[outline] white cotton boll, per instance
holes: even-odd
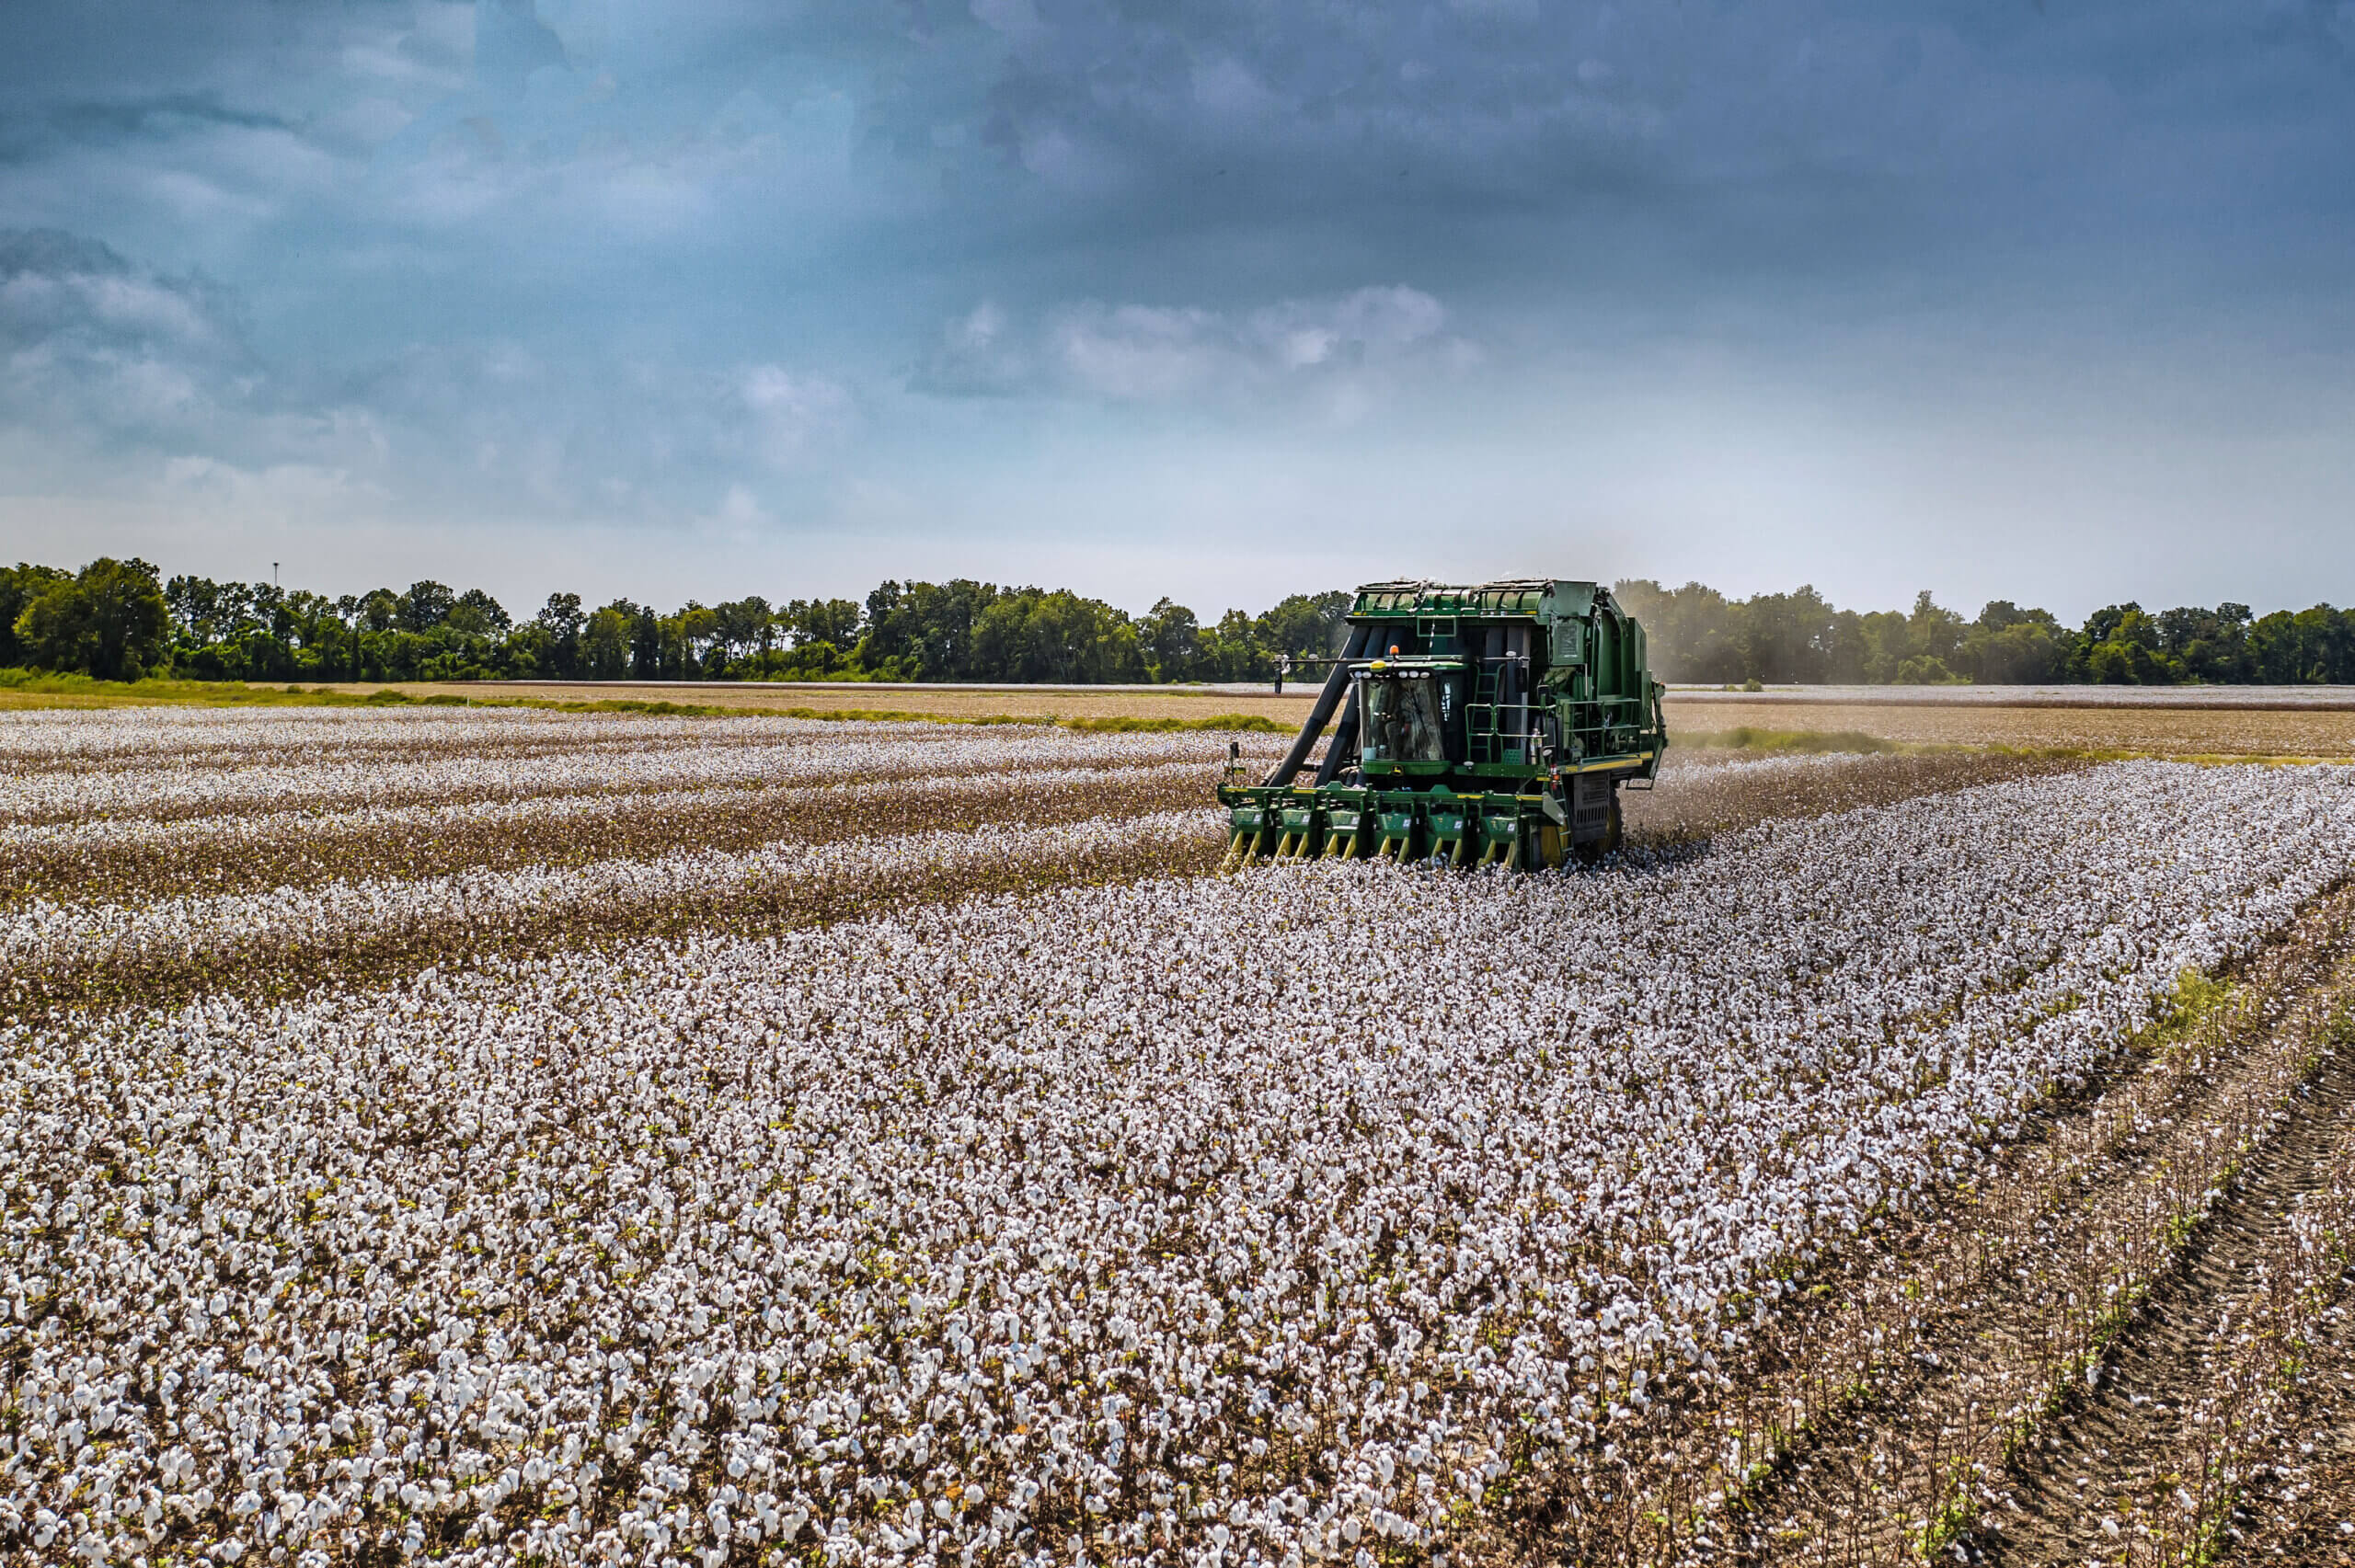
[[[116,1268],[190,1285],[159,1303],[158,1397],[121,1389],[95,1332],[57,1327],[50,1431],[154,1453],[165,1413],[184,1433],[155,1465],[173,1520],[287,1484],[311,1494],[243,1515],[299,1557],[298,1530],[362,1528],[375,1551],[424,1551],[427,1526],[535,1486],[527,1512],[632,1518],[632,1557],[718,1551],[710,1530],[791,1541],[819,1510],[836,1562],[882,1561],[886,1538],[993,1562],[1055,1508],[1166,1533],[1183,1557],[1445,1544],[1447,1513],[1501,1476],[1508,1441],[1559,1473],[1618,1458],[1585,1424],[1642,1407],[1738,1343],[1721,1303],[1746,1297],[1745,1321],[1803,1309],[1773,1275],[1982,1160],[1973,1139],[2107,1062],[2182,967],[2248,952],[2355,854],[2355,798],[2318,774],[2133,765],[1721,836],[1707,861],[1580,879],[1435,879],[1419,888],[1412,949],[1364,912],[1396,873],[1327,864],[1240,879],[1068,887],[747,940],[713,933],[449,965],[410,985],[251,1004],[228,996],[88,1026],[97,1082],[122,1063],[171,1060],[113,1141],[145,1161],[146,1219],[55,1265],[57,1291],[136,1315]],[[307,888],[155,908],[35,910],[0,934],[19,957],[126,936],[203,947],[418,929],[494,914],[736,898],[746,878],[880,878],[1097,854],[1111,829],[1045,827],[880,841],[812,858],[797,846]],[[657,774],[667,812],[704,788],[827,788],[838,742],[901,782],[926,775],[937,735],[751,727],[742,745],[595,720],[620,757],[467,755],[533,721],[448,729],[454,750],[384,773],[388,835],[481,831],[541,812],[583,835],[627,817],[611,783]],[[369,767],[256,759],[172,773],[154,796],[304,833],[300,803],[373,787]],[[1063,736],[950,733],[955,769],[1064,767]],[[1077,773],[1179,763],[1200,738],[1093,737]],[[1432,986],[1430,976],[1491,956],[1500,929],[1545,991]],[[123,842],[249,841],[226,816],[122,818]],[[1268,1454],[1335,1451],[1338,1491],[1288,1504]],[[48,1104],[41,1043],[0,1059],[8,1091]],[[0,1177],[22,1184],[42,1168],[30,1143],[0,1147]],[[303,1477],[350,1454],[360,1503]],[[293,1388],[350,1389],[350,1408],[285,1409]],[[263,1484],[224,1458],[238,1440],[284,1474]],[[302,1284],[272,1278],[279,1247],[304,1248]],[[584,1454],[661,1491],[617,1494]],[[551,1535],[549,1562],[580,1561],[588,1537]],[[87,1206],[68,1182],[41,1189],[53,1213]],[[89,1169],[89,1150],[49,1146],[55,1169]],[[127,768],[92,798],[140,799]]]

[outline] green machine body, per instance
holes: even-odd
[[[1228,869],[1255,860],[1362,857],[1536,868],[1599,858],[1620,842],[1622,786],[1648,787],[1667,744],[1660,683],[1650,678],[1643,630],[1599,583],[1554,579],[1516,579],[1454,588],[1419,580],[1367,584],[1355,593],[1345,640],[1298,738],[1273,771],[1253,783],[1232,757],[1217,797],[1229,813]]]

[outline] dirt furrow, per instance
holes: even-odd
[[[2343,1158],[2350,1109],[2355,1107],[2355,1057],[2339,1049],[2326,1053],[2322,1070],[2284,1114],[2280,1130],[2250,1157],[2177,1268],[2155,1287],[2087,1383],[2074,1385],[2034,1446],[2016,1458],[2001,1506],[1988,1510],[1971,1542],[1993,1562],[2008,1564],[2124,1561],[2152,1520],[2171,1517],[2203,1482],[2174,1465],[2199,1439],[2189,1429],[2219,1372],[2210,1338],[2217,1323],[2246,1318],[2267,1282],[2259,1265],[2288,1229],[2302,1199],[2327,1186],[2336,1161]]]

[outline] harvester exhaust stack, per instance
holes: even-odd
[[[1366,585],[1354,597],[1348,637],[1295,742],[1258,785],[1241,783],[1234,758],[1218,796],[1231,816],[1226,870],[1254,861],[1357,856],[1534,868],[1598,858],[1620,841],[1619,785],[1654,777],[1666,742],[1660,684],[1649,678],[1643,630],[1598,583],[1514,579],[1460,588],[1409,581]],[[1328,723],[1335,729],[1311,784],[1296,782]]]

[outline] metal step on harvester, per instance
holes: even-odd
[[[1419,581],[1376,582],[1359,589],[1347,619],[1347,638],[1298,737],[1278,766],[1258,784],[1246,783],[1235,747],[1216,795],[1230,815],[1231,837],[1223,871],[1259,860],[1365,857],[1525,868],[1557,867],[1569,856],[1591,863],[1621,843],[1620,785],[1649,786],[1667,744],[1660,684],[1649,678],[1644,631],[1596,582],[1530,579],[1453,587]],[[1339,715],[1313,778],[1301,781],[1317,740]]]

